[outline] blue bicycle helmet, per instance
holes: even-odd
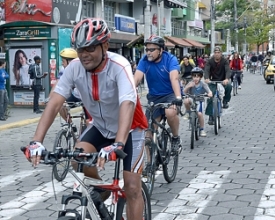
[[[202,69],[198,67],[194,67],[191,71],[191,75],[193,76],[194,75],[200,75],[198,76],[203,77],[203,69]]]

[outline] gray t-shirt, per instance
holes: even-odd
[[[54,91],[67,99],[71,94],[72,88],[76,87],[77,88],[82,99],[82,101],[86,109],[93,118],[93,125],[107,138],[115,138],[118,129],[119,111],[119,105],[124,101],[128,100],[134,102],[136,105],[137,97],[131,66],[128,60],[122,56],[118,54],[110,52],[107,52],[107,61],[102,71],[94,73],[87,72],[84,68],[79,59],[75,59],[67,66]]]

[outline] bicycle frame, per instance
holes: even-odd
[[[98,212],[92,199],[90,194],[91,194],[93,187],[99,187],[97,188],[108,190],[112,192],[112,199],[111,212],[114,215],[109,219],[116,219],[117,212],[116,214],[118,200],[120,197],[126,200],[126,196],[124,190],[120,188],[119,183],[119,173],[121,160],[117,159],[115,163],[115,171],[113,181],[114,182],[110,183],[100,180],[84,176],[83,169],[84,165],[79,163],[78,162],[77,171],[73,171],[70,173],[74,176],[75,180],[73,187],[73,194],[67,196],[63,194],[62,201],[62,209],[59,213],[58,217],[63,216],[59,214],[61,214],[66,210],[66,206],[70,200],[78,199],[81,203],[81,216],[82,220],[85,220],[86,214],[86,209],[88,209],[91,219],[96,220],[101,220],[97,213]]]

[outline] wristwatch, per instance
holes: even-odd
[[[176,99],[180,99],[179,100],[183,98],[180,96],[176,96]]]

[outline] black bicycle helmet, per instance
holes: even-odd
[[[203,70],[202,69],[198,67],[194,67],[191,71],[191,75],[193,76],[194,75],[200,75],[198,76],[203,77]]]
[[[157,45],[162,48],[164,49],[165,45],[165,42],[163,38],[159,36],[153,35],[151,36],[145,41],[144,45],[146,46],[148,44],[153,44]]]
[[[77,49],[80,48],[87,47],[91,45],[96,45],[101,44],[107,41],[109,41],[111,34],[105,21],[99,18],[88,18],[79,22],[74,28],[71,37],[71,42],[73,47]]]

